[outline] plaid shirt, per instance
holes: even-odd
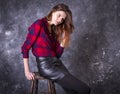
[[[21,51],[23,55],[23,58],[29,58],[29,52],[30,48],[32,48],[32,52],[34,56],[39,57],[54,56],[58,58],[62,55],[64,48],[65,47],[61,47],[59,42],[57,41],[53,35],[51,35],[48,29],[48,23],[46,18],[41,18],[43,19],[39,19],[32,24],[28,29],[29,32],[28,33],[26,39],[23,44],[21,48]]]

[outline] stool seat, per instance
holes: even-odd
[[[34,72],[35,76],[35,79],[33,80],[31,80],[30,93],[30,94],[56,94],[55,86],[53,82],[52,81],[41,76],[38,72]],[[47,91],[41,91],[38,93],[38,84],[39,86],[38,80],[47,80]]]

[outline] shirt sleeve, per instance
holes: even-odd
[[[23,44],[21,48],[21,52],[23,56],[23,58],[29,58],[29,51],[31,47],[34,43],[37,38],[38,34],[39,35],[41,27],[40,28],[39,20],[35,21],[28,29],[29,32],[28,33],[26,39]]]
[[[56,42],[56,50],[57,58],[60,58],[64,50],[64,47],[61,46],[59,42]]]

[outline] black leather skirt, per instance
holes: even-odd
[[[59,59],[55,57],[36,57],[36,59],[38,70],[40,75],[47,78],[52,80],[53,81],[57,81],[61,79],[66,75],[69,74],[68,70],[67,69],[63,64],[60,59]]]

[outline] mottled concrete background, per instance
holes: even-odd
[[[29,92],[30,81],[26,80],[24,75],[22,58],[21,51],[21,46],[26,37],[27,31],[28,26],[37,19],[46,16],[52,7],[57,4],[63,2],[68,5],[72,11],[73,15],[73,19],[75,27],[75,32],[72,34],[71,43],[68,49],[65,49],[65,51],[61,58],[63,62],[70,72],[79,79],[83,81],[90,86],[92,90],[91,94],[120,94],[120,37],[120,0],[0,0],[0,94],[28,94]],[[37,70],[34,56],[30,53],[30,65],[32,72]],[[66,94],[60,86],[56,84],[57,94]]]

